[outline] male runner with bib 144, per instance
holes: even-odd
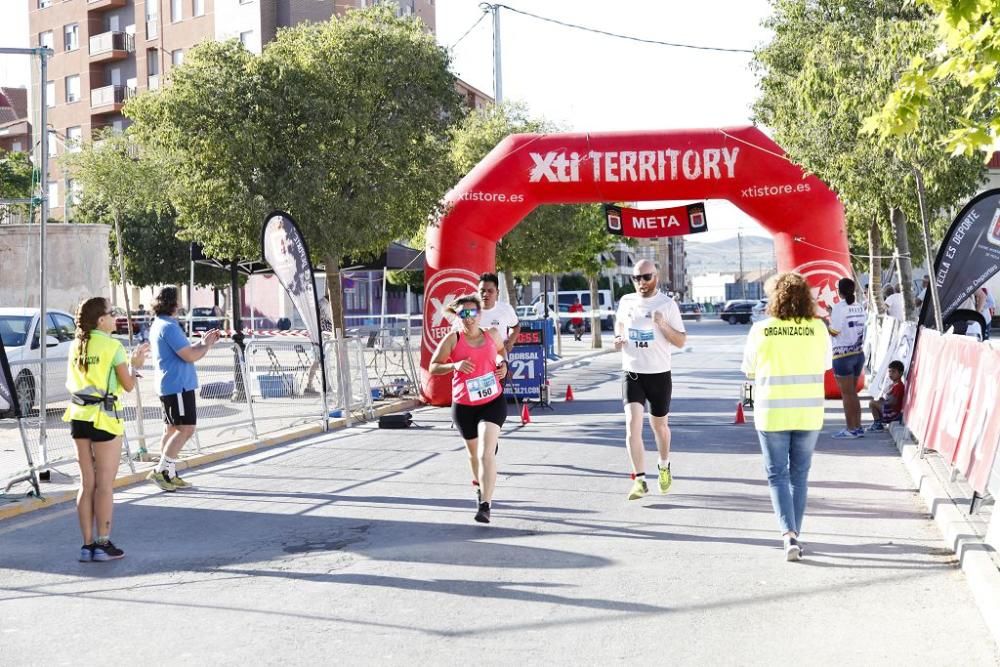
[[[672,347],[682,348],[686,341],[686,333],[679,308],[674,300],[658,290],[658,277],[655,266],[651,260],[642,260],[634,266],[632,278],[637,293],[622,296],[616,315],[614,349],[622,351],[623,380],[622,385],[626,430],[626,444],[631,459],[634,483],[627,499],[637,500],[649,492],[645,477],[645,457],[642,433],[645,404],[649,402],[650,422],[659,451],[658,480],[661,493],[667,493],[672,482],[669,458],[671,435],[667,421],[672,392],[671,365]]]

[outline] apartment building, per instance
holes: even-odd
[[[250,50],[259,54],[266,43],[274,38],[278,29],[307,21],[325,21],[335,14],[372,4],[372,0],[9,0],[29,3],[29,27],[32,45],[50,47],[56,54],[49,61],[46,85],[50,166],[47,182],[51,220],[69,220],[77,187],[72,178],[61,169],[59,157],[91,139],[97,130],[108,127],[120,132],[129,124],[121,110],[130,97],[162,85],[171,68],[183,63],[185,52],[204,40],[237,38]],[[400,15],[417,15],[433,33],[435,24],[434,0],[397,0]]]
[[[19,87],[0,87],[0,149],[9,152],[26,152],[30,150],[31,132],[31,124],[28,116],[27,89]]]

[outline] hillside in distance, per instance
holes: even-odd
[[[688,237],[685,243],[687,258],[688,276],[695,276],[710,273],[737,273],[739,268],[739,242],[736,237],[715,242],[705,243],[693,241]],[[743,255],[743,265],[746,272],[766,270],[774,266],[774,250],[772,238],[746,235],[742,237]]]

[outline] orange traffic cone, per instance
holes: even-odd
[[[565,401],[573,401],[574,399],[573,393],[571,385],[568,384],[566,390]]]
[[[522,425],[529,424],[531,421],[529,409],[527,403],[523,403],[521,413],[521,421]]]
[[[742,401],[737,401],[737,408],[735,417],[734,424],[746,424],[744,413]]]

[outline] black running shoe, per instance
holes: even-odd
[[[490,523],[490,503],[486,502],[481,502],[479,505],[478,510],[475,516],[475,521],[482,523]]]
[[[111,540],[103,543],[95,543],[93,546],[93,561],[102,562],[124,558],[125,552],[114,545]]]
[[[93,562],[93,544],[85,544],[80,547],[79,562]]]

